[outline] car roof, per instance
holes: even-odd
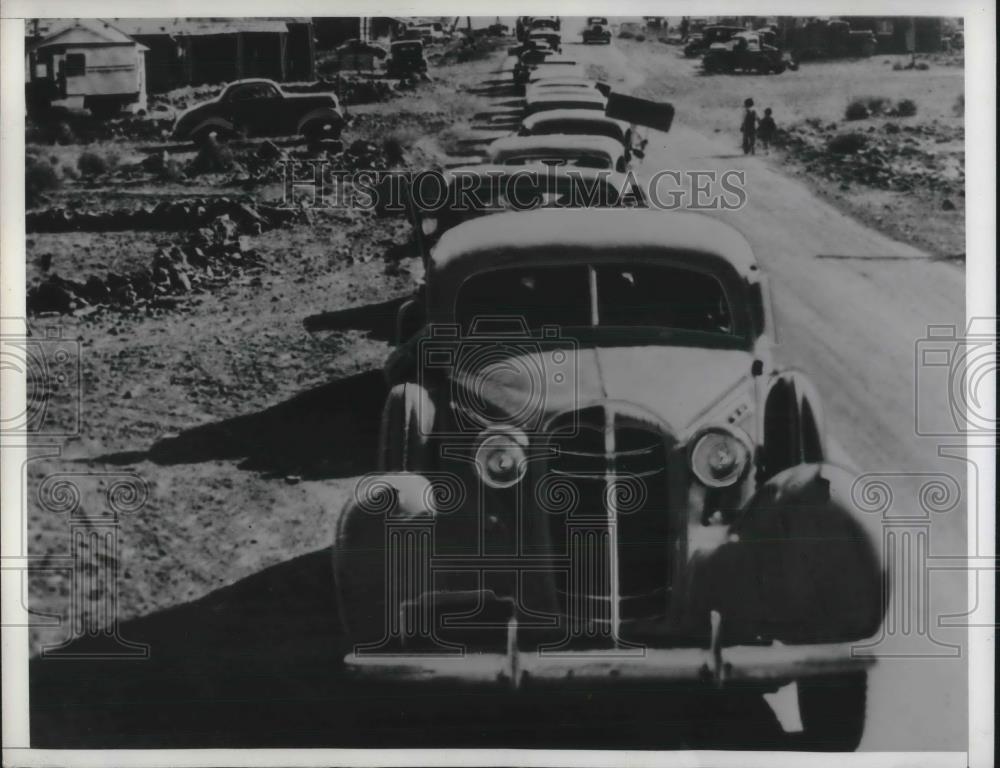
[[[529,75],[529,83],[533,83],[540,80],[550,78],[554,76],[560,76],[585,77],[585,73],[583,67],[578,64],[570,64],[566,62],[550,64],[550,58],[546,58],[531,71]]]
[[[266,78],[247,78],[244,79],[233,81],[227,84],[226,88],[227,90],[232,87],[240,85],[257,84],[265,84],[274,86],[280,88],[277,82]]]
[[[508,165],[493,163],[482,163],[446,169],[443,174],[447,184],[451,185],[459,174],[471,174],[498,179],[511,177],[516,175],[526,178],[537,176],[553,178],[558,181],[576,179],[586,182],[593,181],[604,181],[621,192],[628,181],[628,174],[601,169],[573,166],[571,174],[565,166],[551,166],[541,163],[533,163],[522,165]]]
[[[529,91],[540,86],[544,86],[548,88],[563,87],[588,87],[596,89],[596,81],[583,77],[567,76],[556,76],[539,79],[532,83],[527,88]]]
[[[547,149],[562,154],[578,151],[582,152],[595,151],[605,152],[614,157],[622,155],[624,151],[621,143],[610,137],[599,135],[544,134],[543,135],[509,136],[495,140],[489,146],[487,152],[489,157],[494,159],[503,154],[513,154],[519,151],[534,152]]]
[[[541,99],[557,99],[561,98],[599,102],[606,102],[606,97],[595,88],[576,87],[571,85],[564,85],[540,89],[528,88],[525,97],[527,101]]]
[[[702,265],[730,271],[747,278],[757,271],[757,262],[748,242],[737,230],[716,218],[692,212],[597,207],[591,208],[554,208],[497,213],[462,223],[444,233],[429,257],[428,281],[455,288],[467,277],[482,271],[486,265],[495,266],[505,262],[523,263],[519,257],[539,252],[566,264],[587,262],[588,255],[628,257],[638,251],[654,256],[659,252],[665,258],[682,254],[695,266]]]
[[[559,121],[599,121],[613,123],[619,126],[627,125],[621,121],[594,110],[586,109],[576,109],[568,108],[541,111],[524,118],[521,124],[529,131],[540,123]]]

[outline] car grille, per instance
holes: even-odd
[[[618,640],[622,622],[666,615],[671,579],[672,530],[668,506],[667,457],[665,437],[658,426],[625,409],[604,404],[563,415],[551,425],[549,445],[554,450],[538,483],[536,496],[542,509],[552,515],[549,530],[554,546],[569,555],[570,572],[561,596],[573,635],[600,635]]]

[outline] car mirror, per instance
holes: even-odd
[[[418,333],[424,324],[424,314],[422,302],[417,299],[409,299],[402,304],[397,312],[396,325],[396,336],[395,341],[397,345],[402,345]]]

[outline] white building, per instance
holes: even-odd
[[[48,103],[59,103],[71,108],[88,108],[93,114],[108,115],[124,109],[136,111],[147,107],[145,54],[148,49],[108,22],[96,19],[51,23],[48,34],[30,45],[28,52],[28,74],[35,99]]]

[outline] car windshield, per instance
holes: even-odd
[[[589,326],[606,327],[654,328],[731,337],[736,335],[730,303],[721,282],[712,275],[678,266],[650,264],[599,264],[591,265],[522,267],[491,270],[467,279],[458,293],[455,309],[457,322],[468,332],[477,318],[502,316],[536,331],[546,324],[569,328]]]
[[[605,136],[623,142],[624,134],[620,126],[613,122],[601,120],[569,119],[562,120],[546,120],[538,121],[531,126],[530,133],[534,135],[568,134],[573,135],[590,135]]]

